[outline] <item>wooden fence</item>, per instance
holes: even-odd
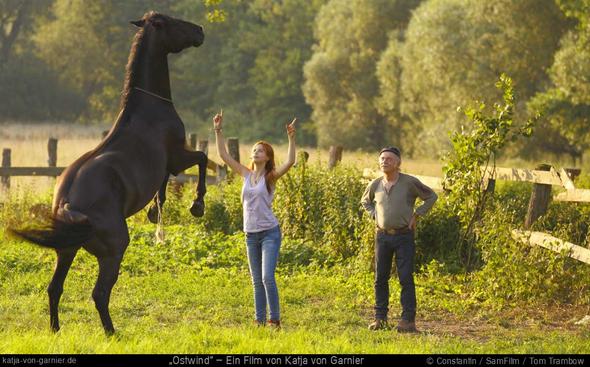
[[[12,158],[10,149],[3,149],[2,154],[2,164],[0,167],[0,186],[9,189],[11,177],[20,176],[56,177],[60,175],[66,167],[57,167],[57,152],[58,140],[54,138],[50,138],[47,145],[48,151],[48,165],[45,167],[13,167],[11,164]],[[209,159],[207,166],[208,170],[214,172],[216,175],[207,175],[207,184],[217,184],[227,178],[227,166],[219,164]],[[191,148],[208,153],[208,140],[198,140],[196,134],[190,133],[187,138],[187,143]],[[231,156],[238,161],[240,160],[239,153],[239,140],[236,138],[227,138],[228,150]],[[196,182],[199,179],[197,175],[181,173],[177,176],[171,176],[170,181],[178,183]],[[103,139],[106,134],[103,131]]]

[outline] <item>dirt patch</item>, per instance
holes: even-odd
[[[416,325],[423,335],[428,335],[448,337],[456,337],[484,342],[500,335],[508,335],[512,336],[534,332],[544,333],[558,331],[566,334],[570,333],[574,334],[584,332],[590,332],[590,324],[575,324],[586,316],[590,314],[590,306],[556,305],[530,305],[507,308],[499,311],[489,310],[474,310],[459,315],[446,311],[435,311],[423,312],[417,316]],[[390,325],[395,327],[399,318],[390,318]],[[371,315],[373,310],[366,310],[367,314]]]
[[[544,333],[556,331],[567,333],[576,333],[590,330],[590,325],[575,324],[586,316],[590,314],[590,306],[558,305],[538,305],[536,306],[517,306],[498,311],[475,311],[460,315],[455,315],[448,312],[432,312],[424,316],[422,320],[418,319],[417,324],[425,334],[456,336],[467,339],[474,339],[484,341],[502,334],[518,334],[536,331]]]

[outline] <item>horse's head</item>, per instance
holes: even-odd
[[[191,46],[198,47],[203,43],[204,37],[203,28],[198,25],[152,11],[145,14],[140,20],[130,22],[138,27],[142,28],[145,34],[149,36],[157,47],[167,53],[177,53]]]

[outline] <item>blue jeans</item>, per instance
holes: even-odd
[[[387,320],[389,301],[389,282],[394,254],[398,276],[401,287],[401,293],[400,298],[402,309],[401,318],[407,321],[414,322],[416,311],[416,303],[415,286],[413,277],[413,273],[415,252],[414,232],[392,235],[377,232],[376,236],[375,257],[376,264],[375,279],[375,296],[376,300],[375,309],[375,319]]]
[[[252,233],[246,233],[247,252],[251,277],[254,289],[255,315],[256,320],[260,322],[266,322],[266,315],[267,303],[270,310],[270,320],[280,320],[279,296],[275,278],[275,270],[277,265],[281,243],[281,232],[279,226],[274,227],[274,228],[260,232]]]

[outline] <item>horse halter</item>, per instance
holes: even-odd
[[[166,98],[154,93],[148,91],[138,87],[133,87],[133,88],[138,90],[147,94],[155,97],[168,102],[172,104],[173,103],[171,99]]]

